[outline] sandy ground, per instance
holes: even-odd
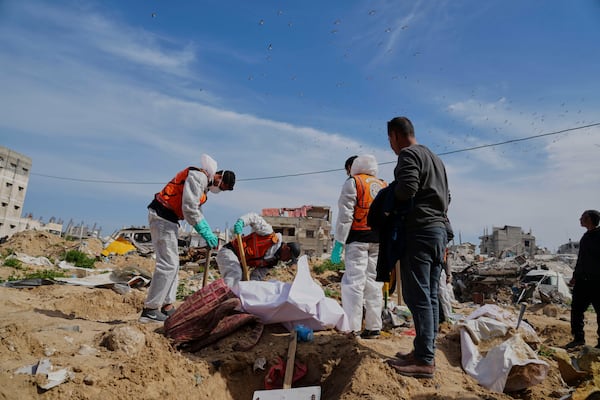
[[[288,348],[288,333],[279,325],[268,325],[257,345],[247,352],[236,352],[232,348],[247,331],[243,329],[194,354],[177,351],[162,333],[161,324],[140,324],[138,320],[147,289],[134,289],[124,295],[110,289],[55,284],[23,289],[0,287],[0,399],[197,399],[234,400],[251,399],[255,390],[263,390],[265,374],[278,356],[285,360]],[[334,331],[316,332],[313,343],[298,343],[296,358],[307,365],[309,372],[293,386],[322,386],[322,399],[370,400],[397,399],[559,399],[571,389],[562,380],[555,360],[545,352],[538,356],[551,366],[547,379],[534,387],[510,394],[492,392],[482,387],[461,369],[459,335],[450,325],[444,325],[438,339],[435,379],[425,380],[401,377],[383,362],[397,352],[411,350],[412,338],[406,328],[386,332],[376,340],[355,339]],[[524,317],[536,330],[545,346],[562,346],[570,340],[568,307],[554,305],[531,305]],[[18,238],[23,243],[11,242],[0,245],[0,252],[6,252],[8,248],[34,256],[58,257],[58,253],[73,244],[35,233]],[[54,371],[65,369],[71,378],[49,390],[40,389],[47,381],[44,375],[17,374],[16,369],[39,363],[43,359],[49,360]],[[96,264],[97,268],[124,268],[133,266],[151,272],[153,265],[150,259],[134,256],[120,256]],[[588,340],[596,342],[595,315],[589,314],[586,326]],[[2,265],[0,276],[4,280],[21,272]],[[465,303],[457,306],[454,311],[467,315],[477,306]],[[85,245],[92,253],[101,251],[101,244],[90,242]],[[255,361],[263,356],[267,362],[264,370],[254,368]],[[182,280],[191,279],[193,272],[182,271]]]

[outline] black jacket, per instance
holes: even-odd
[[[576,280],[591,280],[600,282],[600,227],[596,227],[595,229],[586,231],[580,240],[578,256],[573,275]]]
[[[397,261],[399,260],[404,248],[404,222],[406,215],[412,207],[412,199],[401,203],[396,199],[394,193],[396,180],[387,187],[380,190],[370,207],[367,219],[367,224],[374,230],[379,231],[379,251],[376,269],[377,271],[376,280],[382,282],[390,282],[390,275],[394,268]]]

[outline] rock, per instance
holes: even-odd
[[[136,354],[142,350],[145,345],[145,336],[143,332],[131,326],[123,326],[121,327],[117,327],[108,332],[104,337],[101,343],[101,345],[112,351],[121,351],[131,356]]]

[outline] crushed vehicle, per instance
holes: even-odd
[[[572,300],[572,294],[562,274],[556,271],[544,269],[532,269],[524,275],[520,282],[521,284],[521,298],[515,301],[518,302],[531,298],[538,299],[545,303],[565,303]]]

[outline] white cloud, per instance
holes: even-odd
[[[240,179],[234,192],[211,196],[205,210],[215,228],[230,225],[243,213],[273,207],[293,207],[309,204],[332,206],[335,221],[338,194],[344,180],[343,163],[350,154],[373,153],[381,163],[396,159],[386,143],[350,129],[320,129],[315,121],[327,120],[331,127],[343,117],[327,113],[296,118],[293,124],[270,110],[248,111],[238,104],[235,90],[209,91],[198,82],[212,82],[216,78],[195,64],[202,61],[193,40],[181,41],[132,27],[115,15],[113,19],[105,13],[54,7],[47,2],[15,3],[10,4],[20,12],[17,19],[4,19],[0,27],[0,87],[0,131],[8,144],[35,159],[32,172],[83,179],[148,182],[153,184],[115,185],[56,181],[34,176],[37,186],[28,196],[26,208],[69,218],[70,212],[84,207],[90,218],[105,219],[112,225],[119,223],[145,224],[145,208],[152,196],[180,169],[197,162],[201,153],[212,154],[222,168],[233,169]],[[598,128],[524,142],[445,156],[453,198],[449,214],[464,240],[476,240],[487,226],[518,225],[537,236],[538,243],[553,248],[581,233],[577,220],[582,210],[596,207],[599,191],[596,154],[600,145]],[[595,104],[586,104],[578,115],[562,106],[513,102],[510,84],[503,81],[484,87],[477,93],[500,92],[492,101],[458,92],[451,79],[440,80],[409,89],[415,101],[406,107],[421,117],[416,139],[427,138],[431,144],[448,150],[478,146],[568,128],[597,115]],[[384,66],[385,47],[408,51],[418,43],[405,40],[422,32],[421,43],[437,30],[446,29],[451,19],[440,18],[441,25],[425,27],[433,6],[419,2],[400,12],[395,1],[377,5],[376,24],[363,8],[351,40],[360,54],[369,54],[358,68]],[[377,96],[391,99],[386,109],[367,110],[372,97],[357,97],[346,110],[347,126],[394,111],[402,101],[382,90]],[[203,43],[203,50],[255,64],[258,57],[243,49],[228,49],[216,42]],[[391,182],[395,162],[380,166],[380,176]],[[55,197],[57,188],[70,192],[60,203],[48,204],[47,197]],[[324,99],[306,100],[329,104],[327,88],[320,88]],[[443,106],[438,93],[457,100]],[[291,175],[333,169],[340,171],[298,176]],[[282,175],[290,177],[265,180],[243,180]],[[219,80],[213,87],[227,87],[226,79]],[[422,112],[418,104],[431,106]],[[376,48],[380,39],[387,42]]]

